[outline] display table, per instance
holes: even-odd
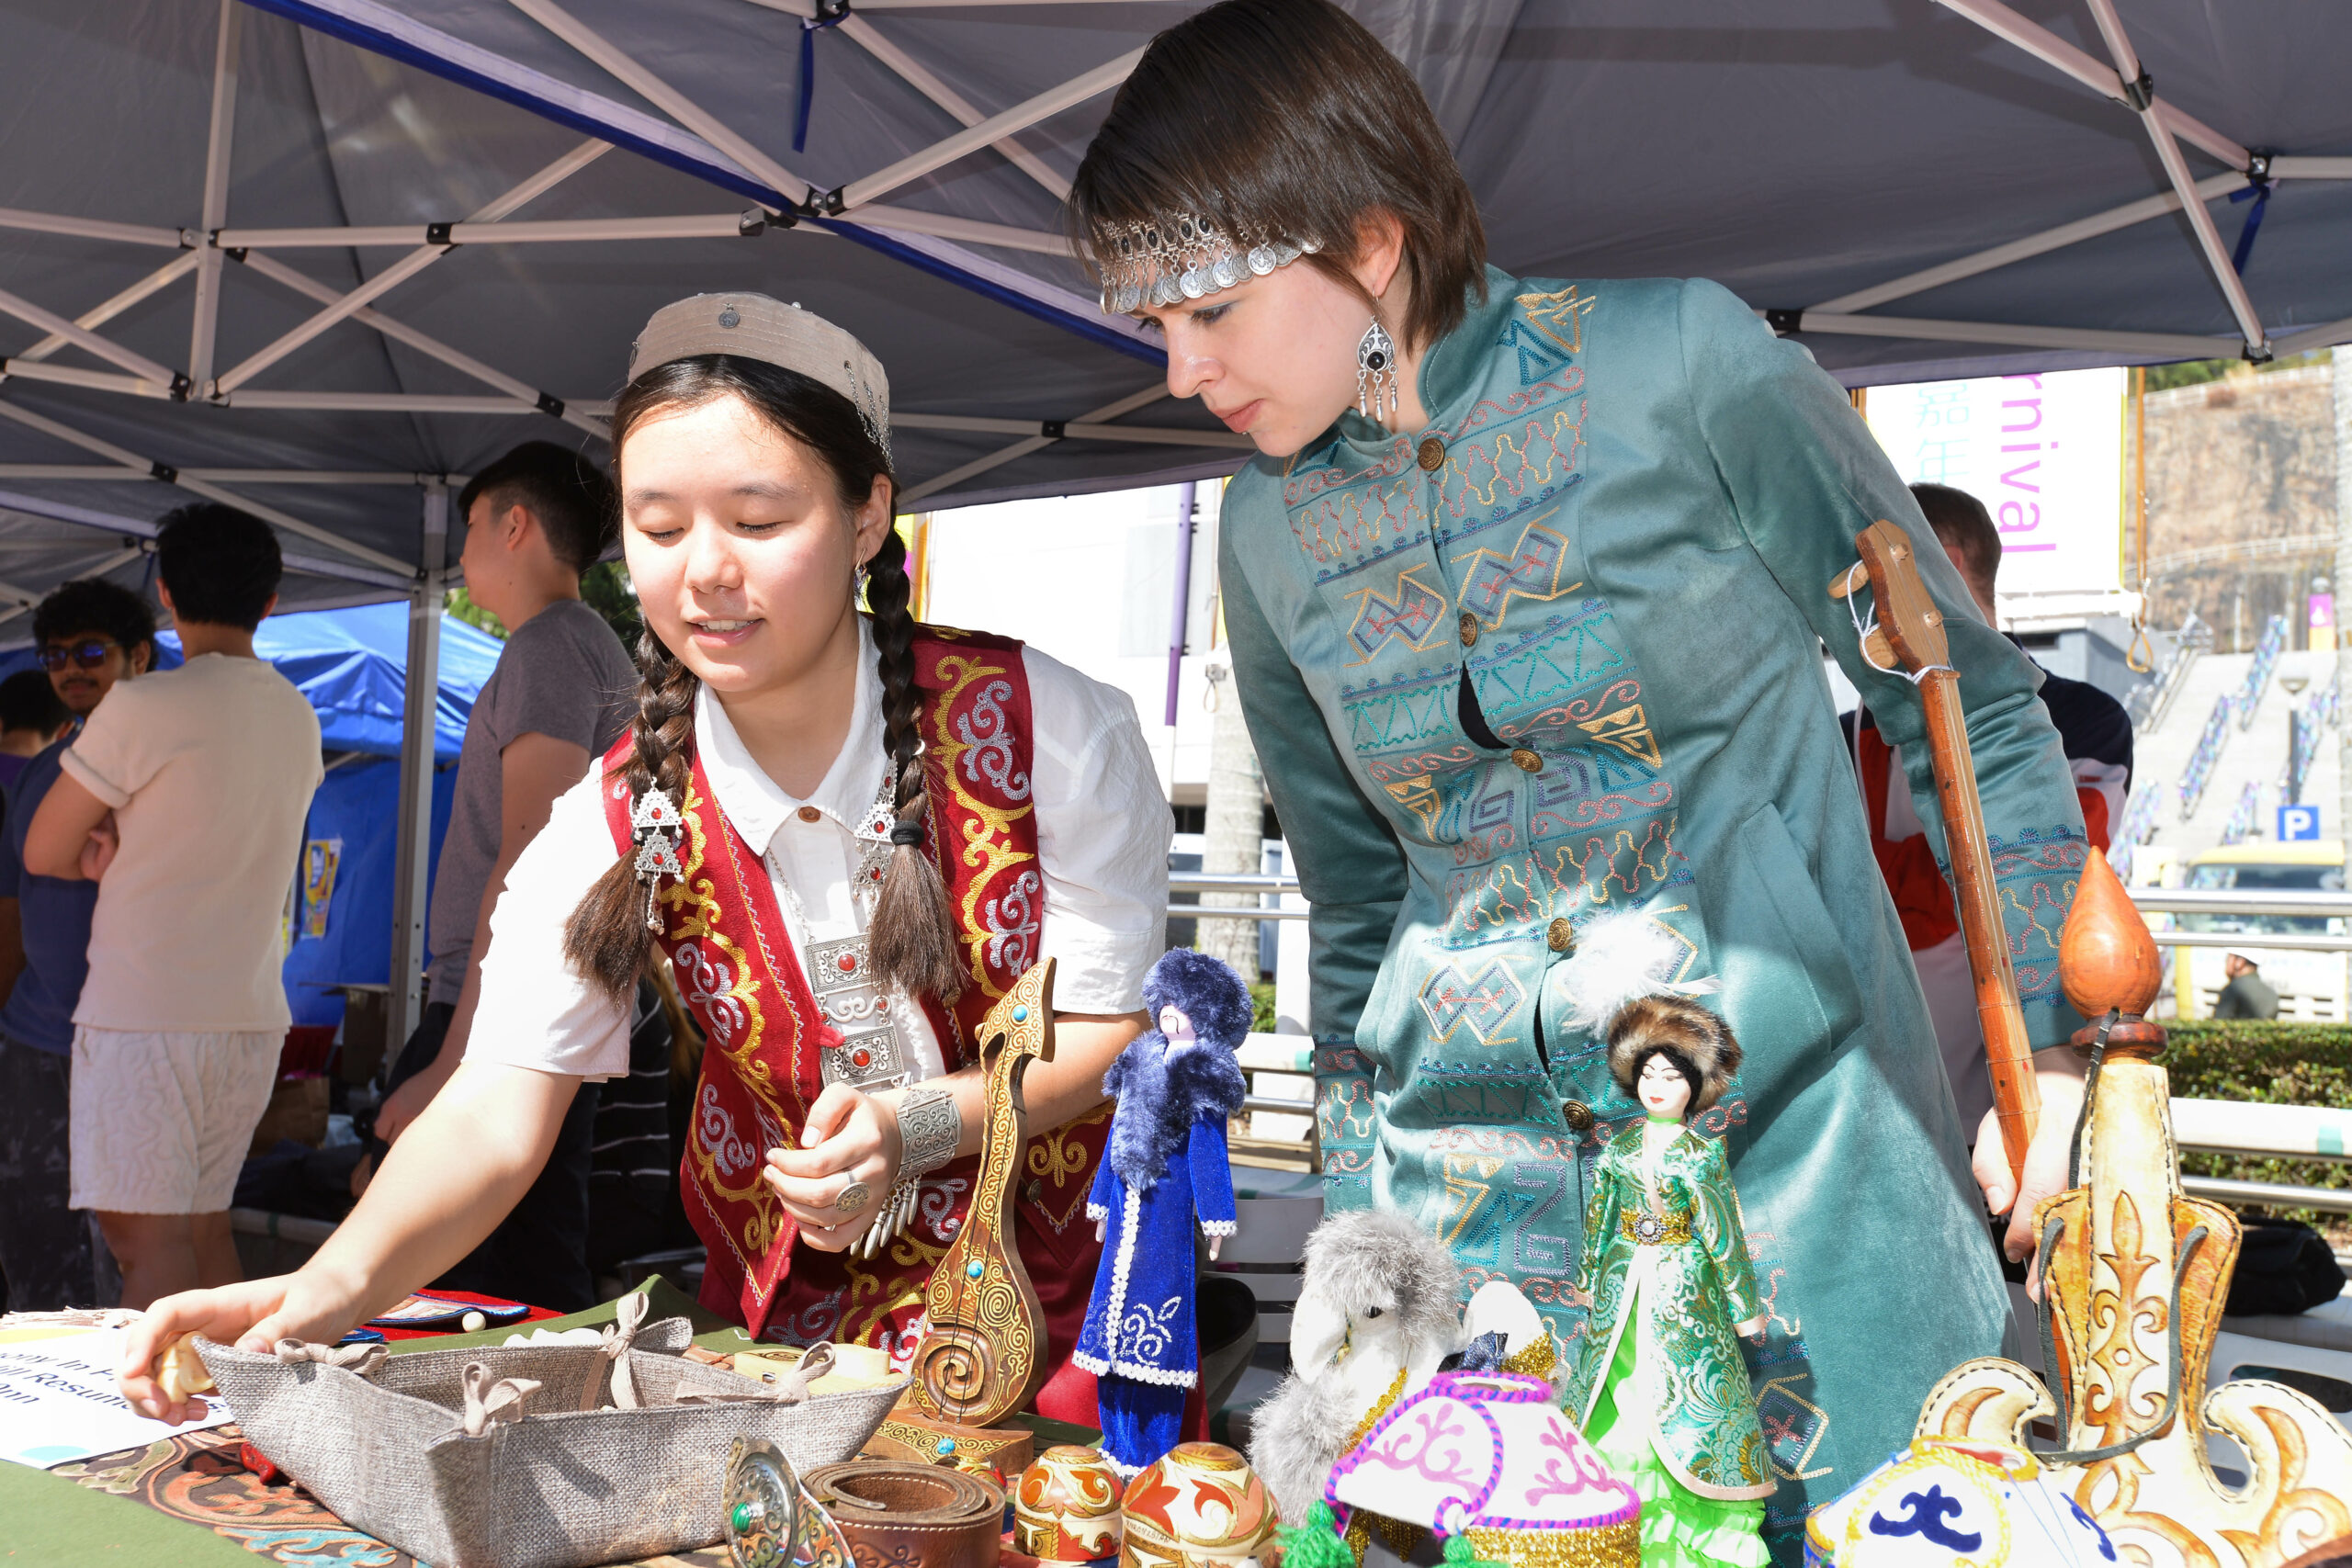
[[[145,1447],[40,1470],[0,1462],[0,1562],[7,1568],[96,1568],[102,1564],[170,1565],[178,1568],[255,1568],[255,1556],[292,1568],[411,1568],[416,1559],[344,1523],[289,1481],[264,1482],[240,1461],[241,1431],[234,1424],[165,1437]],[[727,1354],[752,1348],[752,1341],[658,1276],[642,1286],[650,1319],[686,1317],[694,1326],[696,1345]],[[500,1345],[511,1335],[543,1327],[556,1331],[612,1321],[616,1305],[610,1302],[579,1314],[467,1334],[404,1337],[391,1344],[391,1352]],[[729,1557],[724,1545],[649,1560],[662,1567],[723,1568]],[[1040,1448],[1057,1442],[1096,1440],[1091,1432],[1035,1417],[1014,1417],[1038,1432]],[[712,1463],[711,1486],[720,1486],[722,1457]],[[1025,1563],[1008,1551],[1006,1563]]]

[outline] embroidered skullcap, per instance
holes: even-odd
[[[710,355],[726,355],[758,360],[801,374],[838,391],[856,408],[876,444],[888,453],[889,404],[887,377],[877,359],[851,333],[814,313],[756,292],[699,294],[662,308],[650,319],[633,345],[628,376],[631,381],[649,369],[680,359]]]

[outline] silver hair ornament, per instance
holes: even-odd
[[[1234,288],[1248,276],[1262,276],[1323,247],[1318,238],[1283,238],[1255,227],[1246,245],[1209,217],[1182,213],[1122,226],[1097,239],[1094,257],[1102,280],[1101,307],[1106,314],[1128,314],[1144,308],[1164,308]]]
[[[649,930],[658,934],[663,928],[656,899],[662,877],[683,878],[684,871],[678,854],[683,840],[683,820],[677,806],[666,791],[650,786],[633,800],[631,814],[632,838],[638,848],[635,868],[637,878],[646,888],[646,922]]]

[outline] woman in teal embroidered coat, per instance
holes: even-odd
[[[1875,862],[1822,666],[1826,644],[1906,760],[1915,805],[1939,844],[1942,829],[1915,689],[1864,660],[1847,605],[1826,592],[1855,562],[1854,535],[1882,517],[1928,538],[1917,507],[1835,381],[1711,282],[1521,279],[1485,265],[1476,210],[1412,78],[1359,26],[1324,0],[1227,0],[1160,35],[1121,90],[1072,187],[1071,214],[1102,274],[1105,309],[1143,315],[1167,334],[1171,393],[1197,397],[1262,451],[1230,484],[1221,511],[1220,589],[1240,697],[1312,915],[1312,1016],[1328,1204],[1400,1208],[1449,1241],[1470,1282],[1516,1281],[1564,1342],[1585,1330],[1573,1283],[1595,1156],[1639,1112],[1610,1079],[1600,1042],[1572,1022],[1554,973],[1597,913],[1633,908],[1669,934],[1747,1051],[1739,1082],[1693,1128],[1725,1144],[1771,1328],[1753,1371],[1775,1477],[1767,1537],[1792,1562],[1809,1503],[1836,1496],[1905,1440],[1931,1383],[1961,1360],[1999,1349],[2007,1304],[1916,976]],[[2079,1023],[2056,986],[2056,941],[2086,843],[2069,773],[2030,663],[1979,618],[1940,550],[1917,559],[1948,624],[2025,1012],[2037,1047],[2058,1046]],[[2046,1109],[2018,1210],[2062,1184],[2080,1071],[2068,1052],[2038,1056]],[[1996,1212],[2013,1197],[1992,1135],[1981,1180]]]

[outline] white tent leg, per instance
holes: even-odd
[[[1043,436],[1029,436],[915,486],[897,498],[897,504],[902,511],[908,504],[963,482],[968,479],[1020,458],[1053,444]],[[1113,419],[1145,406],[1169,395],[1164,380],[1084,414],[1083,421],[1099,422]]]
[[[139,378],[157,383],[167,391],[175,382],[175,373],[161,365],[76,322],[6,290],[0,288],[0,311],[41,329],[91,354],[117,365]]]
[[[414,570],[410,565],[382,552],[336,536],[333,532],[184,473],[172,473],[169,481],[192,492],[240,509],[288,531],[327,545],[343,553],[399,572],[406,579]],[[0,416],[45,433],[61,441],[109,458],[148,477],[164,479],[168,471],[162,465],[5,400],[0,400]]]
[[[105,513],[45,498],[0,491],[0,512],[17,513],[131,538],[153,539],[160,531],[155,522]],[[396,574],[337,560],[328,560],[294,552],[285,552],[283,558],[288,570],[339,581],[358,582],[404,592],[413,589],[416,572],[412,567]],[[118,476],[128,479],[143,477],[136,472],[127,472]]]
[[[335,305],[320,311],[218,378],[205,393],[228,392],[450,252],[454,245],[429,244],[411,253],[358,288],[342,296]],[[470,221],[489,222],[506,216],[609,151],[610,143],[591,139],[469,217]]]
[[[102,577],[121,566],[146,554],[146,546],[130,547],[94,559],[76,564],[62,574],[66,580]],[[39,600],[23,598],[24,591],[11,587],[7,591],[19,601],[5,611],[0,611],[0,625],[4,625],[36,608]]]
[[[435,761],[435,720],[450,497],[446,486],[435,483],[424,491],[423,573],[412,595],[404,699],[391,951],[388,1047],[397,1054],[421,1020],[424,1002],[423,972]]]
[[[448,345],[368,306],[353,312],[351,319],[519,399],[535,401],[547,394],[480,362]],[[244,263],[263,276],[330,307],[339,304],[343,297],[338,291],[259,252],[248,252]],[[601,437],[609,434],[604,423],[564,403],[558,418]]]
[[[2122,78],[2090,55],[1996,0],[1936,0],[1943,6],[2113,100],[2129,103]],[[2247,149],[2168,103],[2155,105],[2154,112],[2176,136],[2190,142],[2230,167],[2245,170],[2250,166],[2253,155]]]
[[[513,6],[660,108],[786,198],[795,191],[809,189],[808,182],[795,175],[684,95],[550,0],[509,0]]]
[[[1009,134],[1026,128],[1120,85],[1132,73],[1145,51],[1140,47],[861,179],[850,183],[829,197],[825,206],[831,211],[849,211]],[[544,4],[544,0],[514,0],[518,5]]]
[[[2267,332],[2202,201],[2195,198],[2194,186],[2173,130],[2157,113],[2150,77],[2131,43],[2111,0],[2087,0],[2133,107],[2138,111],[2171,186],[2182,198],[2184,213],[2200,249],[2238,323],[2250,357],[2269,358]]]
[[[1856,312],[2129,227],[2179,209],[2181,203],[2178,194],[2166,191],[2092,216],[1827,300],[1809,308],[1809,312],[1845,313]],[[2210,200],[2246,186],[2245,175],[2233,172],[2211,176],[2195,186],[2200,198]]]
[[[240,36],[243,6],[237,0],[220,0],[213,92],[201,212],[201,229],[209,235],[225,223],[232,160]],[[221,256],[209,243],[200,252],[187,374],[195,386],[201,389],[210,378],[218,328]]]
[[[838,23],[838,29],[967,128],[979,123],[985,118],[969,102],[854,12]],[[1059,201],[1067,200],[1071,184],[1015,139],[1008,135],[992,143],[996,150]]]
[[[98,305],[74,318],[74,324],[85,329],[95,329],[173,283],[185,273],[198,268],[205,253],[199,250],[190,250]],[[10,363],[44,360],[72,341],[61,333],[51,333],[20,354],[8,356]]]

